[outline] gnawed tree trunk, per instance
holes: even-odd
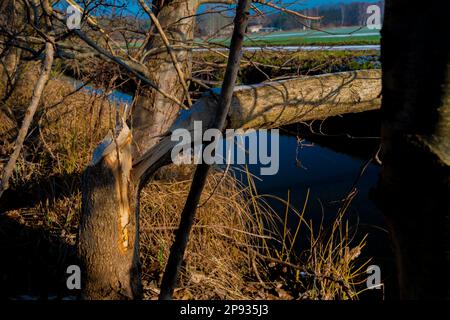
[[[408,0],[387,0],[385,5],[386,11],[382,35],[383,96],[382,101],[382,157],[383,168],[378,187],[378,199],[387,219],[390,230],[397,262],[400,293],[402,299],[412,299],[449,298],[450,242],[450,64],[450,41],[448,35],[450,16],[450,6],[448,1],[430,1],[424,6],[411,5]]]
[[[170,131],[179,128],[193,129],[193,121],[202,121],[204,128],[208,128],[214,121],[217,105],[212,93],[206,95],[194,104],[191,110],[182,113],[162,140],[140,157],[134,159],[131,166],[131,133],[123,121],[115,133],[115,140],[111,137],[105,139],[96,149],[93,162],[86,170],[84,176],[82,213],[78,248],[82,266],[84,281],[82,296],[86,299],[128,299],[139,298],[141,294],[138,239],[139,189],[151,176],[161,166],[170,162],[170,153],[176,142],[170,140]],[[295,122],[323,118],[349,112],[360,112],[379,108],[380,84],[380,71],[373,70],[324,75],[258,85],[237,87],[234,92],[232,103],[226,126],[230,128],[267,128]]]
[[[133,165],[131,169],[131,136],[126,125],[122,124],[115,134],[117,139],[108,138],[100,144],[94,153],[93,163],[87,169],[84,176],[82,214],[79,241],[79,253],[83,268],[84,284],[82,290],[84,299],[128,299],[140,297],[138,246],[139,189],[161,165],[169,163],[171,151],[176,143],[170,139],[170,129],[164,133],[164,138],[140,157],[133,159]],[[237,87],[234,93],[231,108],[226,126],[230,128],[269,127],[306,120],[318,119],[349,112],[359,112],[379,108],[380,71],[374,70],[332,74],[251,86]],[[204,129],[210,127],[216,115],[217,105],[212,93],[198,100],[190,110],[182,113],[171,129],[183,128],[192,129],[194,121],[202,121]]]
[[[136,208],[136,186],[131,179],[132,160],[131,155],[131,145],[132,137],[131,132],[125,122],[121,121],[117,127],[113,138],[111,135],[105,138],[95,151],[93,160],[86,170],[83,177],[82,212],[79,231],[78,253],[81,261],[83,282],[82,289],[82,299],[128,299],[139,298],[141,294],[139,254],[138,224],[135,212]]]
[[[113,136],[109,135],[96,148],[92,162],[85,171],[83,177],[82,210],[80,222],[78,244],[78,253],[81,264],[82,274],[82,299],[109,300],[119,300],[140,299],[142,295],[141,270],[139,255],[139,197],[144,179],[151,177],[156,170],[168,163],[170,154],[166,149],[158,152],[157,147],[153,154],[155,159],[146,169],[145,173],[141,177],[133,174],[131,152],[132,135],[123,117],[118,117],[120,121]]]
[[[84,281],[82,297],[86,299],[130,299],[139,298],[141,294],[138,238],[139,220],[139,193],[140,183],[152,175],[152,166],[147,167],[143,177],[131,174],[131,159],[137,157],[158,142],[161,134],[166,132],[178,115],[179,105],[152,89],[147,88],[140,92],[132,115],[133,138],[122,139],[110,139],[103,142],[109,145],[108,152],[102,151],[104,146],[100,145],[94,155],[93,164],[87,168],[84,177],[82,213],[78,246],[78,250],[82,265]],[[191,75],[192,54],[190,49],[175,46],[188,45],[193,38],[195,15],[200,0],[170,0],[164,2],[157,8],[158,20],[172,47],[182,72],[187,79]],[[172,58],[167,50],[159,50],[157,54],[151,54],[146,61],[148,77],[159,89],[182,101],[185,94]],[[166,48],[160,35],[154,35],[149,43],[147,50]],[[170,153],[162,152],[153,164],[154,169],[160,167]],[[113,153],[113,149],[119,149],[119,155]],[[116,137],[120,136],[121,131],[116,131]],[[220,0],[216,2],[227,2]]]

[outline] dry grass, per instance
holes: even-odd
[[[352,192],[344,199],[331,225],[324,225],[323,221],[319,226],[314,226],[312,220],[306,221],[305,216],[309,200],[309,189],[306,194],[304,204],[300,211],[291,205],[289,191],[287,200],[271,195],[261,195],[257,193],[254,182],[247,171],[247,184],[256,218],[259,226],[259,234],[267,234],[269,228],[271,241],[262,240],[258,255],[261,260],[267,262],[260,264],[267,266],[265,274],[267,274],[279,297],[302,299],[317,299],[324,300],[347,299],[357,299],[365,279],[365,267],[369,261],[360,261],[358,258],[365,245],[365,236],[360,242],[355,243],[356,234],[351,232],[346,216],[347,211],[357,191]],[[285,212],[277,212],[267,203],[277,201],[285,206]],[[302,241],[309,240],[309,244],[301,250],[298,244]],[[294,226],[293,220],[298,221]]]
[[[345,199],[343,205],[334,222],[328,230],[321,229],[317,235],[311,233],[310,238],[310,248],[301,253],[304,261],[305,275],[314,281],[304,281],[304,293],[300,294],[303,299],[320,299],[324,300],[341,299],[357,299],[359,291],[366,279],[364,267],[368,264],[369,260],[361,262],[357,260],[361,253],[365,245],[366,236],[358,243],[353,243],[353,236],[350,232],[348,222],[344,220],[346,210],[352,199]],[[312,231],[312,224],[310,228]]]
[[[78,91],[69,80],[62,80],[61,74],[53,74],[44,91],[42,100],[26,141],[24,148],[23,156],[18,160],[16,172],[13,177],[13,186],[33,182],[45,177],[57,175],[62,176],[81,172],[87,164],[96,145],[105,135],[114,122],[116,105],[110,102],[107,96],[98,94],[91,94],[82,89]],[[32,65],[25,70],[17,84],[17,88],[7,100],[2,105],[2,110],[13,110],[14,120],[4,112],[0,112],[0,155],[3,160],[11,153],[15,137],[17,133],[17,125],[21,120],[30,100],[34,82],[37,73],[38,65]],[[1,169],[5,161],[1,161],[0,167]]]
[[[254,237],[260,237],[255,220],[246,197],[246,190],[239,188],[232,177],[216,171],[210,175],[201,199],[197,217],[186,253],[180,287],[176,295],[178,298],[213,299],[241,299],[249,297],[243,291],[246,287],[245,283],[254,262],[248,252],[242,249],[243,246],[254,246]],[[144,278],[146,286],[155,294],[163,272],[185,200],[189,191],[192,173],[192,167],[185,167],[178,177],[153,182],[143,191],[141,213],[141,243],[143,263],[146,267]],[[155,297],[154,294],[149,293],[149,297]],[[180,173],[180,168],[174,170]]]
[[[365,239],[355,245],[344,217],[353,197],[346,198],[333,224],[329,229],[322,225],[316,233],[311,223],[304,220],[307,198],[303,210],[299,212],[283,199],[275,199],[286,203],[286,211],[283,218],[268,205],[269,195],[257,195],[251,175],[247,172],[248,183],[244,185],[230,174],[215,171],[209,178],[200,202],[201,203],[185,257],[180,285],[174,297],[183,299],[356,299],[361,282],[364,278],[363,265],[357,259],[365,243]],[[183,206],[192,180],[193,167],[187,167],[169,169],[170,176],[154,182],[144,190],[142,200],[141,225],[141,237],[142,259],[145,266],[144,282],[146,289],[146,297],[152,299],[157,297],[158,289]],[[299,252],[295,244],[299,237],[310,237],[310,248]],[[287,214],[298,217],[298,226],[287,226]]]

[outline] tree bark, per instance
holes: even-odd
[[[450,191],[450,48],[448,33],[450,17],[450,9],[448,1],[429,1],[426,6],[412,5],[408,0],[387,0],[385,4],[385,17],[382,31],[381,54],[383,70],[382,87],[382,151],[381,156],[383,167],[377,191],[378,200],[388,222],[396,256],[400,294],[401,299],[425,299],[449,297],[449,275],[450,203],[449,199]]]
[[[136,205],[137,201],[137,186],[131,179],[131,169],[132,165],[131,152],[131,132],[123,120],[117,127],[113,138],[110,134],[95,150],[93,160],[84,173],[83,179],[82,212],[79,231],[78,248],[82,272],[82,299],[116,300],[140,298],[142,292],[140,280],[138,217]]]
[[[144,87],[139,93],[135,106],[132,112],[133,142],[133,158],[140,156],[144,152],[148,150],[160,140],[162,134],[168,130],[178,115],[179,105],[164,97],[153,89]],[[161,26],[172,45],[189,45],[193,39],[193,33],[195,21],[195,14],[199,4],[199,0],[169,0],[159,7],[157,17]],[[171,57],[167,50],[148,57],[146,63],[148,76],[162,91],[170,93],[180,101],[186,96]],[[184,48],[174,48],[173,51],[182,72],[186,78],[190,78],[192,63],[192,50]],[[155,34],[150,40],[147,49],[158,48],[165,48],[164,43],[160,35]]]
[[[235,87],[232,103],[228,117],[228,128],[273,128],[302,121],[317,120],[348,113],[355,113],[378,109],[381,103],[380,97],[381,89],[381,70],[359,70],[361,71],[345,72],[298,78],[283,81],[263,83],[255,85]],[[198,101],[197,105],[203,103],[207,106],[215,103],[212,95],[208,95]]]
[[[1,64],[2,68],[1,69],[1,80],[5,85],[5,89],[7,84],[9,86],[14,86],[15,74],[20,61],[21,51],[20,49],[13,47],[8,48],[4,58],[2,59]]]
[[[234,0],[169,0],[163,1],[157,0],[154,12],[157,16],[160,25],[172,46],[179,46],[172,49],[182,74],[184,74],[186,82],[191,77],[192,65],[192,50],[188,47],[192,44],[195,24],[195,14],[200,4],[207,3],[215,3],[232,4]],[[177,118],[180,107],[177,103],[166,98],[153,89],[146,87],[139,92],[135,107],[132,111],[133,129],[133,158],[137,158],[147,151],[157,143]],[[170,93],[179,101],[183,101],[187,97],[170,53],[167,49],[146,58],[147,73],[149,77],[162,91]],[[155,34],[150,40],[146,49],[165,48],[164,40],[159,34]]]

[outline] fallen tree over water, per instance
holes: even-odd
[[[318,120],[333,116],[349,113],[356,113],[380,108],[381,70],[362,70],[353,72],[346,72],[307,77],[296,78],[287,80],[235,87],[232,104],[227,124],[228,128],[272,128],[303,121]],[[215,103],[214,91],[201,98],[193,107],[191,113],[212,113]]]
[[[214,122],[217,104],[215,90],[212,90],[194,104],[190,110],[181,113],[174,125],[154,147],[131,163],[131,132],[124,120],[124,114],[118,116],[118,124],[115,133],[104,139],[94,152],[94,159],[84,174],[83,200],[79,248],[89,285],[84,291],[83,298],[135,298],[140,296],[138,237],[139,197],[140,191],[157,169],[171,162],[170,153],[177,142],[171,140],[171,131],[180,128],[193,130],[194,121],[202,121],[203,129],[208,129]],[[379,108],[380,102],[380,70],[366,70],[300,78],[251,86],[243,86],[235,88],[231,107],[226,123],[226,128],[271,128],[295,122],[324,118],[346,113],[367,111]],[[106,180],[98,180],[98,172],[111,172]],[[112,259],[121,263],[112,262],[104,264]],[[130,275],[126,270],[134,270]],[[105,240],[112,243],[105,245]]]

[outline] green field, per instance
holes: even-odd
[[[321,31],[310,30],[306,31],[300,30],[275,32],[264,34],[248,34],[244,43],[247,46],[275,45],[279,46],[306,45],[356,45],[379,44],[380,38],[379,30],[370,30],[366,28],[350,27],[344,28],[332,28]],[[228,45],[230,40],[230,37],[211,40],[213,42]]]

